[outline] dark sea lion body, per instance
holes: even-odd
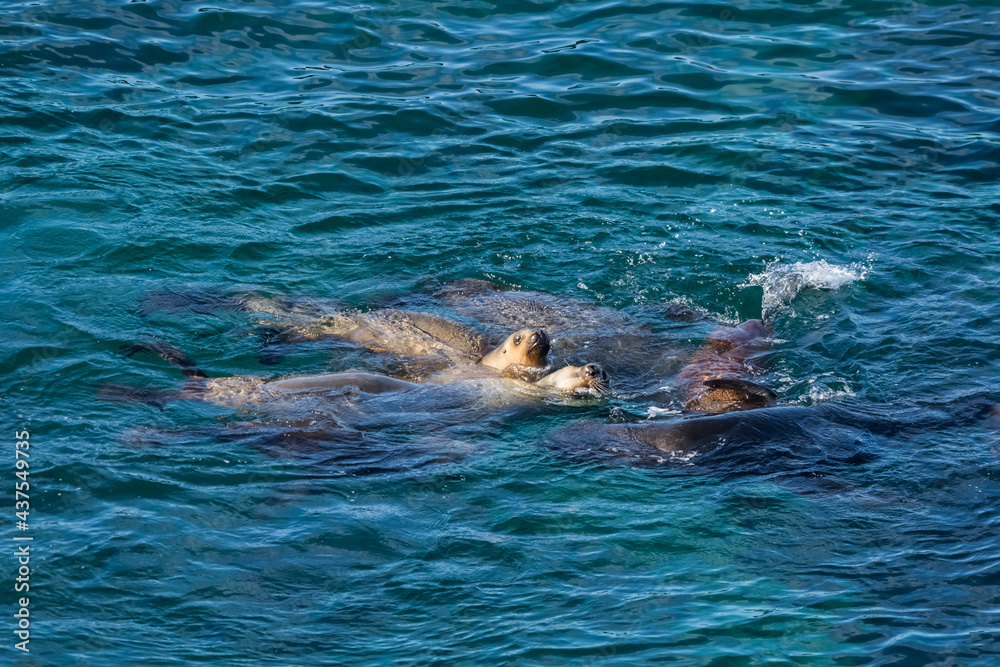
[[[777,406],[712,415],[690,415],[686,417],[639,422],[610,424],[598,421],[585,421],[556,432],[550,442],[568,458],[626,463],[643,467],[676,464],[692,470],[712,469],[713,474],[740,476],[750,474],[768,474],[822,476],[839,467],[863,464],[875,459],[884,447],[884,439],[909,439],[917,435],[982,424],[995,430],[1000,408],[988,397],[972,397],[944,405],[872,405],[859,402],[822,404],[811,406]]]
[[[539,292],[508,289],[487,281],[465,279],[442,286],[433,294],[439,301],[464,316],[470,317],[484,324],[509,329],[516,326],[542,328],[554,335],[559,333],[562,338],[577,335],[600,335],[608,329],[619,335],[643,325],[621,311],[609,307],[596,305],[573,299],[559,297]]]

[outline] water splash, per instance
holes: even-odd
[[[809,405],[827,402],[832,402],[837,400],[856,396],[856,394],[850,387],[845,384],[842,389],[821,385],[817,385],[813,384],[809,389],[805,397]],[[814,383],[814,380],[809,383]]]
[[[860,264],[853,264],[846,266],[833,265],[824,260],[806,263],[800,262],[788,265],[777,262],[768,263],[761,273],[751,275],[740,287],[759,286],[763,288],[762,308],[764,320],[770,318],[785,308],[799,292],[806,288],[829,289],[837,289],[847,284],[864,279],[870,267]]]

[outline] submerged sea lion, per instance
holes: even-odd
[[[180,391],[145,395],[142,390],[123,387],[106,387],[101,395],[107,399],[135,398],[159,405],[171,400],[199,400],[236,409],[252,409],[285,403],[307,396],[320,396],[343,389],[354,389],[367,394],[379,394],[393,392],[405,392],[435,384],[456,383],[463,381],[462,376],[448,375],[436,376],[426,383],[416,383],[359,371],[291,376],[274,380],[268,380],[255,376],[236,376],[217,378],[209,378],[178,350],[163,344],[154,343],[123,346],[128,356],[144,351],[157,355],[180,368],[189,379]],[[533,383],[507,379],[520,385],[569,394],[585,391],[597,394],[605,393],[609,387],[607,375],[597,364],[587,364],[579,367],[568,366],[552,373]],[[496,376],[481,378],[466,378],[466,381],[497,380]]]
[[[463,279],[442,286],[434,292],[434,297],[460,314],[471,317],[484,324],[508,328],[514,325],[524,325],[542,328],[553,333],[583,335],[589,338],[602,335],[602,331],[611,330],[618,335],[644,326],[626,314],[613,308],[538,292],[509,289],[488,281],[472,279]]]
[[[752,358],[766,349],[767,326],[760,320],[748,320],[735,327],[719,326],[711,335],[706,345],[697,351],[689,363],[678,373],[678,378],[687,395],[685,406],[687,410],[714,414],[765,407],[774,403],[778,398],[771,390],[750,380]]]
[[[556,433],[552,442],[570,454],[644,460],[657,465],[671,461],[686,464],[712,465],[732,474],[785,471],[812,474],[833,464],[857,464],[872,460],[877,438],[909,438],[914,435],[981,423],[996,430],[1000,406],[989,396],[971,396],[944,404],[915,404],[873,405],[860,402],[824,403],[811,406],[776,406],[711,415],[696,415],[631,423],[582,422]]]

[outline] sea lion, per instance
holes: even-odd
[[[994,430],[1000,425],[995,420],[1000,408],[992,397],[978,395],[940,404],[890,404],[876,405],[859,402],[822,403],[811,406],[783,405],[711,415],[693,415],[631,423],[582,422],[557,434],[556,440],[581,451],[596,447],[610,452],[642,454],[646,446],[677,457],[686,463],[695,456],[711,454],[712,461],[736,460],[745,457],[760,459],[752,466],[740,464],[734,471],[739,474],[755,466],[765,466],[771,459],[780,466],[792,454],[792,448],[824,460],[840,458],[846,462],[863,462],[864,456],[857,458],[858,445],[867,444],[871,438],[909,437],[917,433],[932,432],[981,423]],[[633,450],[628,444],[645,446]]]
[[[767,326],[760,320],[748,320],[735,327],[720,326],[713,331],[706,345],[697,351],[689,363],[678,373],[678,380],[686,394],[685,408],[692,411],[714,414],[765,407],[774,403],[778,398],[771,390],[750,380],[752,358],[766,349]]]
[[[524,291],[505,288],[492,282],[472,279],[463,279],[442,286],[433,293],[434,297],[463,316],[471,317],[484,324],[508,328],[515,325],[538,327],[554,333],[586,336],[591,339],[605,330],[611,330],[617,335],[644,326],[628,315],[616,309],[534,291]]]
[[[610,385],[607,374],[598,364],[590,363],[581,366],[567,366],[544,377],[534,383],[538,387],[550,387],[570,392],[576,392],[582,390],[591,390],[599,395],[605,393],[610,389]]]
[[[316,340],[329,336],[350,340],[376,352],[385,352],[405,357],[444,361],[457,365],[481,364],[500,371],[512,366],[538,369],[545,367],[550,346],[547,334],[541,329],[522,329],[512,334],[492,351],[486,336],[471,327],[432,314],[387,308],[368,312],[343,313],[299,320],[293,316],[284,335],[286,341],[295,339]],[[249,308],[276,316],[289,315],[281,310],[280,302],[267,299],[246,300]]]
[[[499,370],[503,370],[511,366],[534,368],[544,368],[547,362],[547,355],[550,349],[550,343],[544,330],[523,329],[512,334],[501,344],[479,360],[482,365]]]
[[[256,376],[237,376],[218,378],[198,378],[194,385],[190,384],[176,397],[186,399],[196,399],[231,408],[246,410],[276,405],[306,396],[319,396],[345,389],[353,389],[366,394],[382,394],[392,392],[406,392],[433,385],[491,382],[497,378],[471,378],[461,379],[446,375],[433,377],[423,383],[410,382],[376,374],[357,371],[311,375],[296,375],[270,381]],[[525,382],[517,378],[506,378],[505,382],[513,382],[522,389],[537,388],[569,395],[578,395],[584,392],[599,395],[610,389],[606,373],[596,363],[577,367],[568,366],[546,376],[535,382]]]
[[[286,344],[335,336],[352,340],[370,349],[400,353],[407,373],[418,379],[456,364],[469,365],[471,355],[430,325],[440,324],[447,331],[459,331],[459,341],[477,336],[506,336],[514,328],[528,328],[559,336],[559,351],[565,359],[586,359],[602,365],[612,375],[623,378],[628,389],[642,391],[667,376],[674,376],[684,362],[674,336],[624,311],[595,303],[538,292],[513,289],[483,280],[465,279],[443,284],[435,282],[419,292],[395,295],[385,308],[352,314],[333,309],[320,318],[309,314],[308,300],[291,301],[280,298],[245,296],[244,309],[256,316],[261,324],[277,330],[276,335],[267,342],[261,352],[261,363],[270,363],[284,354]],[[454,319],[471,323],[476,329],[452,322],[448,310],[456,312]],[[646,309],[652,320],[659,321],[660,313]],[[428,320],[410,323],[417,312]],[[417,341],[423,349],[401,348]],[[479,345],[479,355],[484,355],[489,344]],[[397,319],[384,323],[383,318],[405,318],[401,326]],[[425,309],[438,314],[429,316]]]
[[[598,363],[629,393],[645,392],[662,385],[662,378],[675,375],[683,364],[684,351],[678,344],[676,334],[668,330],[675,325],[661,326],[662,315],[658,308],[636,303],[624,310],[581,298],[566,297],[542,292],[509,288],[485,280],[463,279],[430,287],[423,293],[401,297],[397,304],[426,304],[428,298],[480,323],[484,331],[506,330],[513,325],[540,328],[559,339],[558,351],[565,359],[585,359]]]
[[[411,391],[422,386],[447,383],[460,383],[464,378],[456,375],[433,376],[428,383],[416,383],[376,374],[356,371],[307,375],[296,375],[270,380],[255,376],[237,376],[210,378],[180,351],[161,343],[145,343],[122,346],[128,357],[140,352],[148,352],[161,357],[181,369],[188,381],[180,391],[149,395],[138,389],[110,386],[102,390],[102,397],[109,399],[135,398],[159,405],[170,400],[198,400],[236,409],[249,410],[278,405],[304,397],[328,395],[339,390],[351,389],[368,394]],[[607,374],[597,364],[587,364],[578,367],[568,366],[530,383],[515,378],[511,380],[519,385],[570,394],[585,391],[599,395],[610,389]],[[495,376],[465,378],[469,382],[498,380]]]
[[[454,362],[467,363],[478,361],[489,351],[487,340],[481,333],[472,328],[431,314],[410,312],[393,309],[383,309],[369,312],[329,315],[305,321],[291,322],[286,337],[295,335],[304,340],[318,340],[325,337],[334,336],[355,342],[377,352],[387,352],[403,356],[443,356]]]

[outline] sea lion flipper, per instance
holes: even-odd
[[[157,341],[121,345],[119,349],[129,358],[140,352],[146,352],[158,356],[166,361],[179,368],[186,377],[193,378],[203,378],[207,377],[203,371],[181,351],[167,344]]]
[[[97,396],[100,400],[121,403],[145,403],[161,409],[171,400],[177,399],[176,392],[166,392],[154,389],[116,384],[108,384],[98,387]]]
[[[778,396],[771,390],[764,386],[747,380],[726,378],[715,378],[706,380],[702,384],[712,389],[722,389],[745,392],[751,396],[770,402],[777,400]]]

